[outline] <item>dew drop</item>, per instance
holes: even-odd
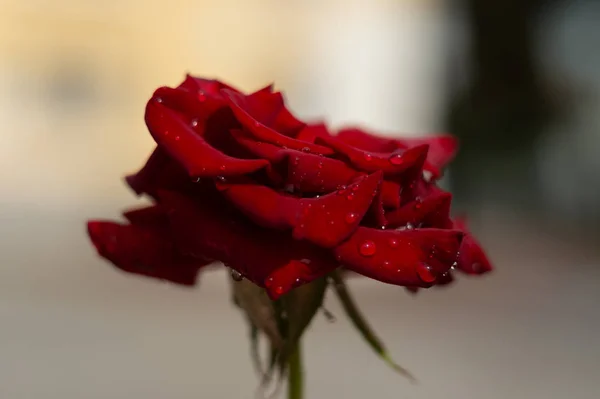
[[[393,165],[394,165],[398,166],[403,164],[404,162],[404,160],[401,154],[392,154],[389,158],[389,162]]]
[[[371,161],[372,159],[372,155],[369,153],[364,153],[364,159],[367,161]]]
[[[275,292],[278,296],[279,295],[283,294],[284,290],[283,286],[278,286],[277,288],[276,286]]]
[[[169,136],[170,134],[171,133],[167,130],[165,131],[164,131],[163,135],[165,136]]]
[[[386,260],[382,263],[382,267],[385,268],[389,268],[391,266],[391,262],[387,260]]]
[[[270,277],[266,279],[264,283],[265,287],[269,288],[270,287],[271,287],[273,283],[273,279],[274,278]]]
[[[347,200],[353,200],[354,196],[354,195],[355,194],[351,193],[347,195]]]
[[[220,168],[221,171],[225,171],[226,169],[226,165],[221,165]]]
[[[391,238],[388,243],[390,247],[394,248],[398,247],[399,243],[397,239],[393,238]]]
[[[422,263],[417,266],[417,270],[416,270],[419,277],[423,282],[427,283],[431,283],[435,281],[436,277],[433,272],[431,267],[426,264]]]
[[[293,184],[288,184],[284,186],[284,191],[289,193],[293,193],[295,188]]]
[[[359,252],[362,256],[366,256],[369,257],[374,255],[376,251],[376,246],[374,242],[370,240],[365,240],[367,241],[362,242],[359,247]]]
[[[194,118],[191,122],[191,126],[193,127],[197,127],[199,122],[198,123],[198,119]]]
[[[303,147],[302,149],[302,153],[303,152],[307,153],[310,152],[310,148],[308,147]]]
[[[203,91],[199,91],[197,97],[200,102],[204,102],[206,99],[206,95]]]
[[[408,230],[413,230],[414,228],[414,227],[411,223],[407,223],[405,226],[405,229]]]
[[[340,195],[341,195],[345,194],[346,186],[342,185],[340,186],[338,186],[337,190],[337,194]]]
[[[352,191],[355,192],[359,190],[359,186],[357,184],[352,186]]]
[[[300,157],[295,157],[294,163],[297,165],[298,164],[300,159],[298,158]]]
[[[358,214],[353,212],[349,212],[345,217],[345,219],[346,223],[350,224],[355,222],[357,220],[358,216]]]
[[[320,169],[324,168],[323,167],[323,162],[321,162],[316,166]]]
[[[421,209],[422,205],[422,201],[418,196],[415,200],[416,202],[414,206],[414,208],[418,210]]]
[[[200,177],[196,177],[193,181],[194,183],[198,183],[202,180],[201,179]]]
[[[241,273],[236,270],[232,269],[229,271],[231,272],[231,276],[234,281],[242,281],[244,277],[243,276]]]
[[[161,103],[163,102],[163,99],[160,97],[156,97],[156,102]]]
[[[174,140],[177,141],[181,140],[180,139],[180,136],[175,136]]]

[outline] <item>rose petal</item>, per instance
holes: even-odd
[[[192,199],[173,192],[160,192],[160,200],[171,210],[168,214],[176,246],[187,252],[197,252],[206,254],[210,258],[219,260],[240,273],[254,283],[267,288],[271,296],[283,295],[289,287],[269,284],[266,280],[272,273],[294,261],[302,262],[311,261],[311,277],[318,277],[334,269],[337,265],[330,252],[304,241],[297,241],[280,231],[260,227],[250,222],[222,201],[218,194],[204,196]],[[287,266],[286,276],[290,278],[296,269],[298,279],[307,278],[306,272],[293,267]],[[309,282],[309,278],[296,283],[301,284]]]
[[[241,183],[225,183],[219,182],[217,186],[231,203],[254,222],[263,227],[282,230],[293,229],[293,237],[298,240],[304,239],[323,247],[333,247],[349,236],[359,224],[372,203],[374,195],[381,182],[381,172],[363,178],[340,192],[336,192],[316,198],[307,198],[301,199],[281,194],[270,188],[251,181],[245,181]]]
[[[395,140],[388,137],[377,136],[355,127],[348,127],[340,130],[336,135],[337,138],[354,147],[370,152],[392,153],[399,148]]]
[[[281,133],[291,137],[295,136],[306,124],[298,119],[286,108],[283,95],[279,92],[272,92],[273,86],[270,85],[253,93],[246,97],[246,103],[248,107],[247,111],[259,122]]]
[[[233,158],[221,152],[206,142],[204,138],[197,134],[177,116],[175,112],[167,108],[156,101],[150,100],[146,108],[146,122],[151,133],[156,142],[160,146],[183,166],[191,177],[207,177],[243,175],[254,172],[265,167],[269,164],[267,160],[252,160]]]
[[[334,249],[335,256],[343,265],[349,269],[366,276],[384,282],[398,285],[409,286],[428,287],[435,283],[441,274],[448,272],[457,255],[463,235],[461,231],[434,229],[402,230],[381,230],[359,227],[350,238]]]
[[[239,91],[231,86],[218,80],[195,77],[187,74],[185,79],[178,87],[178,89],[183,89],[191,91],[196,91],[199,96],[197,101],[203,101],[202,95],[210,97],[222,98],[221,91],[222,89],[226,89],[237,92]]]
[[[268,293],[272,300],[276,300],[283,294],[290,291],[292,289],[321,277],[333,271],[340,266],[330,258],[327,262],[315,262],[309,258],[299,261],[294,259],[284,266],[276,270],[266,279],[265,284]]]
[[[162,149],[160,147],[156,147],[144,166],[137,173],[125,177],[126,182],[137,195],[146,194],[154,196],[159,189],[179,191],[183,191],[187,189],[191,183],[190,179],[185,170]]]
[[[390,226],[395,227],[410,225],[417,227],[423,226],[424,227],[447,228],[451,228],[452,224],[449,217],[452,194],[446,192],[429,196],[422,200],[418,199],[411,202],[394,211],[390,212],[386,215]]]
[[[301,192],[316,193],[327,193],[335,190],[350,183],[361,174],[347,166],[344,162],[314,154],[290,149],[284,149],[273,144],[256,141],[239,130],[234,130],[230,133],[237,141],[241,145],[254,155],[260,158],[268,160],[274,164],[287,160],[287,177],[285,184],[290,185]],[[395,196],[399,202],[398,195]]]
[[[324,123],[318,123],[314,124],[309,124],[305,125],[303,129],[297,134],[296,139],[307,142],[314,143],[316,142],[317,138],[325,136],[326,137],[330,137],[331,135],[327,127]]]
[[[217,182],[217,187],[228,201],[258,225],[269,228],[283,230],[290,229],[296,225],[301,204],[299,199],[282,194],[268,187],[249,179],[245,179],[232,182]]]
[[[89,221],[88,226],[88,233],[99,254],[111,262],[118,268],[126,272],[165,280],[184,285],[194,285],[200,268],[211,262],[203,258],[195,258],[185,257],[175,251],[168,235],[160,228],[148,226],[125,225],[106,221]]]
[[[469,274],[483,274],[493,270],[491,263],[481,245],[473,236],[469,231],[467,227],[466,219],[462,218],[458,218],[454,220],[454,228],[459,229],[465,232],[465,237],[461,246],[457,264],[457,268],[463,272]]]
[[[263,124],[254,117],[251,113],[253,111],[251,106],[243,95],[225,89],[223,92],[228,100],[230,106],[239,122],[254,136],[256,140],[278,145],[282,147],[286,147],[297,150],[303,150],[314,153],[324,155],[329,155],[334,152],[329,148],[308,142],[298,140],[280,133]]]
[[[426,169],[441,170],[454,158],[458,150],[458,141],[455,137],[448,135],[439,135],[421,138],[409,138],[397,139],[396,142],[400,148],[409,148],[422,145],[429,145],[429,150]]]
[[[329,193],[349,184],[362,174],[354,170],[341,161],[312,154],[295,151],[288,153],[288,169],[286,183],[294,186],[295,189],[301,192],[324,193]]]
[[[298,222],[293,232],[294,239],[306,239],[323,247],[328,248],[335,246],[348,237],[358,226],[370,207],[382,180],[382,172],[377,172],[363,178],[342,190],[316,198],[300,200],[302,208]]]
[[[317,142],[322,142],[348,158],[351,164],[360,170],[371,172],[379,170],[383,171],[387,175],[397,175],[402,173],[417,166],[421,168],[427,156],[428,147],[425,145],[408,149],[404,151],[389,153],[372,153],[349,145],[336,137],[324,137],[318,137]]]
[[[382,199],[384,207],[388,208],[397,209],[400,205],[400,193],[401,187],[398,183],[393,181],[385,180],[382,184],[381,191]]]

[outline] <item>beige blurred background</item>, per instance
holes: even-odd
[[[97,258],[83,231],[86,218],[117,217],[121,210],[138,202],[121,181],[123,175],[140,167],[154,145],[143,124],[143,105],[156,86],[177,84],[186,73],[217,77],[250,91],[272,82],[285,91],[293,110],[307,119],[324,117],[333,124],[361,123],[386,132],[434,132],[444,129],[449,96],[448,65],[464,38],[457,2],[437,0],[336,0],[277,1],[273,0],[85,1],[0,0],[0,399],[251,398],[257,383],[249,360],[247,335],[242,319],[229,303],[225,272],[205,274],[199,289],[189,290],[122,274]],[[409,296],[401,289],[361,279],[351,282],[362,305],[397,359],[419,377],[420,385],[412,386],[391,372],[366,348],[342,314],[334,297],[326,301],[338,320],[332,325],[320,316],[306,338],[307,398],[376,398],[589,399],[600,397],[600,344],[600,257],[595,236],[565,221],[595,199],[571,184],[569,168],[578,166],[557,158],[557,148],[569,148],[587,173],[586,185],[597,186],[598,103],[590,102],[584,131],[570,129],[582,120],[560,127],[578,139],[548,141],[538,163],[563,176],[558,182],[546,173],[543,187],[557,217],[530,219],[510,206],[485,199],[471,204],[474,227],[498,268],[494,274],[481,279],[462,279],[450,288]],[[579,40],[572,32],[595,16],[579,6],[578,13],[555,12],[550,38],[560,37],[566,50]],[[563,60],[561,47],[551,46],[550,56]]]

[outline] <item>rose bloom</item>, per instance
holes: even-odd
[[[122,270],[186,285],[195,284],[199,270],[210,263],[221,262],[232,269],[237,277],[243,277],[266,289],[273,300],[294,288],[342,268],[370,278],[414,290],[451,282],[454,269],[470,274],[480,274],[491,270],[491,265],[479,244],[469,233],[463,220],[452,219],[450,215],[451,194],[435,185],[442,170],[457,152],[457,142],[451,135],[420,138],[383,138],[357,128],[350,128],[331,133],[324,124],[309,124],[298,119],[286,108],[282,94],[273,90],[272,85],[248,95],[219,81],[188,76],[177,88],[159,87],[146,105],[145,121],[157,147],[139,172],[125,179],[135,193],[151,197],[154,205],[124,212],[125,222],[89,221],[88,232],[100,255]]]

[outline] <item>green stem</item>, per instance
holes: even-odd
[[[289,358],[288,363],[288,399],[303,399],[303,370],[301,352],[300,342],[297,342],[296,346],[294,350]]]

